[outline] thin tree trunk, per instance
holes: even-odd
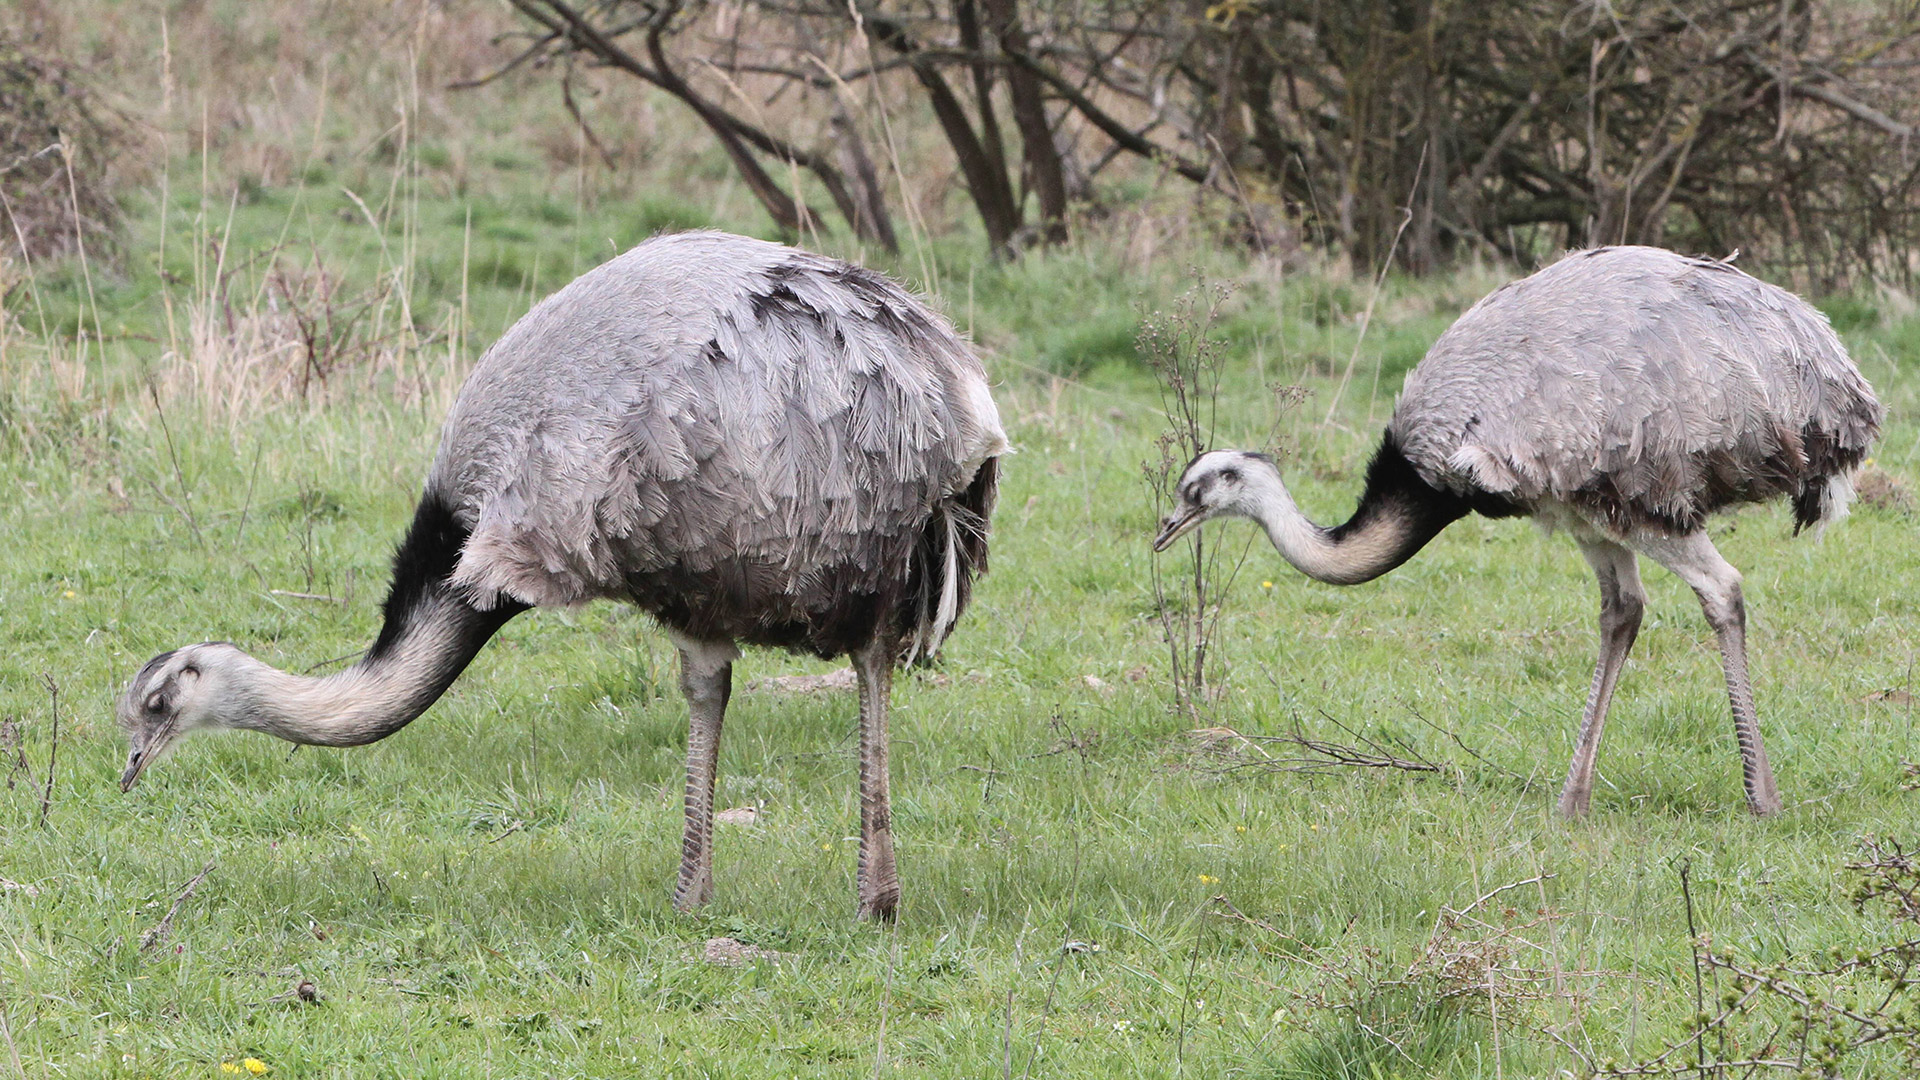
[[[973,56],[969,64],[975,89],[976,109],[980,119],[980,142],[989,167],[996,175],[1007,176],[1004,143],[991,97],[994,83],[993,65],[984,48],[975,0],[955,0],[956,27],[961,48]]]
[[[1013,64],[1008,67],[1007,78],[1013,113],[1021,133],[1027,180],[1040,202],[1044,238],[1051,244],[1065,239],[1067,208],[1065,177],[1046,114],[1042,83],[1028,66]],[[1029,54],[1027,35],[1018,15],[1017,0],[983,0],[1001,47],[1007,54]]]
[[[996,257],[1006,258],[1012,254],[1012,238],[1021,220],[1005,171],[994,172],[984,147],[959,101],[933,61],[898,22],[874,10],[861,12],[864,22],[884,45],[906,58],[913,73],[925,89],[936,118],[956,156]]]
[[[899,247],[886,205],[883,190],[874,165],[856,126],[843,104],[836,103],[832,126],[842,161],[842,170],[851,177],[855,191],[853,224],[857,234],[877,241],[890,253],[898,253]]]

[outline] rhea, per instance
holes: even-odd
[[[1782,806],[1758,725],[1748,670],[1741,574],[1720,555],[1705,530],[1709,514],[1734,504],[1791,497],[1797,531],[1842,517],[1852,493],[1851,478],[1878,432],[1884,412],[1824,316],[1802,299],[1722,263],[1643,246],[1579,251],[1480,300],[1445,332],[1410,374],[1369,469],[1357,511],[1339,527],[1316,526],[1297,508],[1270,457],[1222,450],[1199,455],[1178,481],[1177,505],[1153,543],[1157,551],[1214,516],[1241,516],[1259,523],[1285,560],[1311,578],[1344,586],[1369,581],[1401,565],[1450,523],[1473,511],[1492,517],[1527,515],[1570,533],[1597,576],[1600,596],[1599,655],[1558,808],[1569,817],[1588,812],[1598,747],[1618,675],[1639,630],[1645,601],[1635,553],[1666,567],[1693,589],[1718,640],[1750,811],[1771,814]]]
[[[934,653],[952,630],[987,559],[987,528],[1006,442],[980,361],[943,318],[884,277],[844,262],[724,233],[700,232],[655,238],[583,275],[533,308],[483,354],[452,405],[410,529],[396,555],[381,633],[355,666],[324,678],[291,676],[225,643],[195,644],[156,656],[132,678],[118,711],[132,743],[120,786],[127,790],[179,736],[209,728],[261,731],[295,743],[350,747],[386,738],[426,711],[504,624],[528,608],[609,599],[635,603],[662,624],[679,650],[680,685],[690,712],[682,857],[673,902],[684,911],[710,899],[714,780],[733,663],[742,643],[851,658],[858,680],[860,823],[858,913],[891,920],[899,899],[889,808],[888,707],[895,663]]]

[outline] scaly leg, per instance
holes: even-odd
[[[1778,812],[1781,803],[1759,729],[1746,660],[1745,615],[1740,573],[1722,557],[1703,531],[1683,535],[1652,539],[1638,545],[1642,552],[1660,562],[1694,589],[1719,643],[1736,734],[1743,765],[1743,778],[1749,809],[1758,816]]]
[[[851,656],[859,685],[861,835],[857,884],[859,917],[891,922],[895,917],[900,894],[894,856],[889,797],[889,711],[891,680],[899,645],[884,634]]]
[[[1603,538],[1579,541],[1582,552],[1596,573],[1601,599],[1599,651],[1590,691],[1577,739],[1576,748],[1559,803],[1560,812],[1569,817],[1583,816],[1588,810],[1599,744],[1618,675],[1640,629],[1645,599],[1633,551]]]
[[[721,728],[730,693],[731,663],[740,654],[731,641],[703,642],[673,634],[673,639],[680,652],[681,670],[680,687],[688,702],[690,718],[688,747],[683,855],[673,902],[677,910],[687,912],[707,902],[712,897],[712,864],[713,797]]]

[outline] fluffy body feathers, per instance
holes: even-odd
[[[1490,496],[1530,509],[1546,499],[1567,504],[1601,530],[1618,536],[1638,527],[1685,533],[1700,528],[1708,514],[1729,504],[1792,495],[1803,527],[1844,511],[1844,499],[1828,499],[1827,478],[1843,479],[1863,459],[1884,414],[1825,318],[1803,300],[1723,263],[1640,246],[1580,251],[1479,301],[1439,338],[1407,380],[1388,431],[1427,484],[1467,498]]]
[[[881,276],[836,260],[722,233],[688,233],[651,240],[579,278],[535,307],[483,356],[449,415],[427,485],[471,532],[452,583],[482,610],[505,598],[531,605],[575,604],[594,598],[631,599],[685,634],[841,654],[870,635],[876,619],[889,614],[927,649],[936,648],[964,600],[968,565],[984,561],[983,521],[991,509],[993,460],[1008,448],[979,363],[940,317]],[[943,609],[938,596],[950,582],[960,595]]]

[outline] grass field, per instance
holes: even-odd
[[[1570,825],[1552,814],[1592,663],[1597,605],[1590,573],[1570,543],[1518,523],[1465,519],[1392,576],[1349,590],[1303,582],[1245,525],[1209,530],[1247,560],[1223,597],[1215,726],[1246,735],[1366,736],[1443,764],[1438,774],[1351,768],[1316,776],[1242,767],[1259,753],[1223,732],[1197,739],[1173,708],[1149,571],[1154,508],[1141,472],[1166,421],[1132,342],[1143,312],[1168,309],[1198,272],[1236,288],[1213,332],[1226,345],[1220,444],[1255,444],[1274,428],[1273,382],[1310,390],[1276,428],[1290,483],[1317,519],[1344,518],[1401,376],[1451,318],[1505,274],[1386,284],[1356,350],[1370,283],[1187,244],[1139,254],[1125,218],[1011,267],[975,260],[969,236],[933,236],[881,266],[920,286],[984,346],[1011,439],[989,574],[941,662],[897,687],[893,787],[905,903],[897,927],[855,924],[853,698],[745,689],[750,680],[829,666],[761,652],[738,663],[718,797],[759,817],[718,836],[715,903],[697,917],[672,912],[685,722],[670,646],[644,616],[616,605],[534,612],[508,625],[449,694],[412,728],[364,750],[299,750],[253,735],[193,740],[122,797],[113,698],[150,654],[188,641],[230,640],[285,669],[323,670],[364,649],[445,408],[467,364],[534,299],[651,231],[709,224],[756,231],[743,199],[693,197],[694,180],[589,200],[506,150],[468,191],[434,181],[435,151],[413,146],[386,162],[311,160],[277,178],[228,185],[229,163],[176,154],[133,212],[121,260],[23,268],[0,319],[0,711],[24,733],[0,800],[0,1077],[198,1077],[255,1057],[280,1077],[1260,1076],[1553,1077],[1660,1052],[1696,1009],[1683,865],[1699,930],[1762,961],[1893,941],[1900,927],[1853,911],[1845,866],[1868,833],[1911,839],[1920,817],[1902,763],[1919,758],[1913,711],[1920,577],[1910,510],[1865,505],[1818,544],[1792,538],[1784,507],[1749,508],[1717,523],[1715,540],[1745,575],[1761,721],[1789,809],[1763,822],[1747,817],[1713,639],[1685,587],[1649,567],[1649,616],[1615,703],[1591,819]],[[1902,485],[1920,480],[1920,321],[1876,300],[1835,303],[1836,320],[1892,416],[1874,465]],[[704,943],[725,936],[784,956],[740,967],[707,963]],[[1850,1056],[1841,1076],[1898,1076],[1898,1046]],[[1452,956],[1486,989],[1460,994],[1434,958]]]

